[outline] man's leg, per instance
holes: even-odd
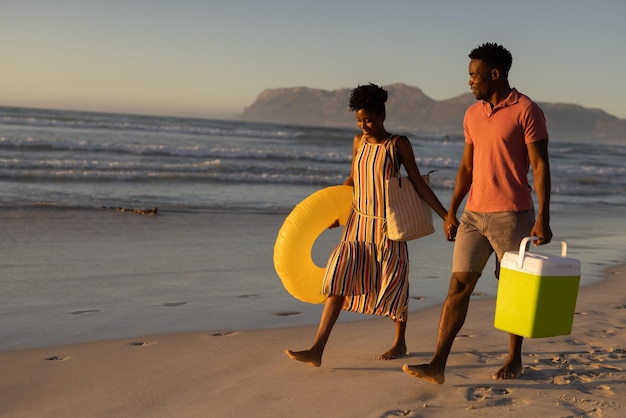
[[[493,379],[496,380],[515,379],[521,376],[523,372],[521,356],[523,337],[513,334],[509,334],[510,340],[510,346],[508,358],[504,365],[493,375]]]
[[[424,379],[432,383],[442,384],[445,380],[445,367],[453,342],[464,323],[466,316],[471,295],[481,274],[474,272],[458,272],[452,274],[449,290],[448,294],[444,302],[440,319],[436,346],[434,355],[430,363],[418,365],[404,365],[403,369],[407,374]]]
[[[500,261],[506,251],[517,251],[523,238],[529,235],[534,223],[535,216],[533,210],[529,210],[522,212],[500,213],[490,214],[488,234],[497,256],[496,263],[496,277],[499,277],[500,269]],[[521,356],[523,337],[511,334],[509,336],[510,341],[509,354],[505,364],[493,374],[493,379],[514,379],[519,377],[523,372]]]

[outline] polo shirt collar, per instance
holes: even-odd
[[[483,101],[483,108],[487,115],[489,115],[499,110],[499,109],[507,107],[516,104],[519,100],[520,95],[516,88],[512,88],[509,94],[505,99],[492,109],[490,103],[486,101]]]

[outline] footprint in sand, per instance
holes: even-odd
[[[237,297],[244,299],[251,298],[255,298],[260,297],[260,294],[243,294],[245,295],[240,295]]]
[[[280,311],[278,312],[274,312],[273,314],[277,316],[294,316],[301,315],[305,314],[303,312],[293,311]]]
[[[614,359],[622,359],[626,358],[626,350],[619,348],[614,347],[610,347],[608,351],[609,353],[608,357]]]
[[[72,315],[86,315],[100,312],[100,310],[96,309],[87,309],[85,310],[79,310],[71,312],[69,313]]]
[[[575,345],[585,345],[587,344],[583,341],[574,339],[568,339],[564,341],[568,344]]]
[[[476,357],[477,358],[479,363],[484,364],[489,364],[502,356],[498,355],[494,355],[485,353],[477,352],[468,352],[467,355],[471,355]],[[473,336],[469,336],[467,337],[471,337]]]
[[[237,332],[217,332],[209,335],[216,337],[225,337],[232,336],[237,334]]]
[[[605,329],[602,329],[598,330],[590,330],[588,331],[583,335],[596,338],[601,337],[609,337],[614,335],[614,331],[612,330]]]
[[[422,416],[420,412],[424,410],[424,408],[429,408],[431,403],[438,400],[440,396],[437,391],[431,391],[426,388],[422,388],[423,392],[420,392],[414,400],[418,405],[413,408],[407,409],[401,409],[391,410],[386,412],[381,416],[388,417],[413,417]]]
[[[145,341],[133,341],[135,342],[131,342],[129,345],[137,347],[143,347],[155,344],[155,342]]]
[[[168,307],[176,307],[185,305],[189,302],[182,301],[178,301],[180,302],[167,302],[162,304],[161,306]]]
[[[615,395],[615,393],[612,388],[608,385],[600,384],[602,385],[597,386],[597,390],[603,391],[604,394],[613,395]]]
[[[483,292],[473,292],[471,295],[471,296],[480,297],[488,296],[488,294]]]
[[[575,381],[580,380],[578,376],[574,374],[569,374],[567,375],[562,375],[554,376],[552,380],[552,383],[556,385],[568,385]]]
[[[415,409],[405,409],[401,410],[397,409],[399,410],[388,411],[383,415],[386,417],[407,417],[414,416]]]
[[[47,361],[64,361],[68,359],[69,359],[69,357],[61,356],[51,356],[44,359]]]
[[[594,364],[591,366],[595,369],[607,370],[611,372],[621,372],[622,370],[622,368],[608,364],[601,363],[599,364]]]
[[[503,397],[511,393],[508,389],[504,388],[496,387],[475,387],[473,388],[469,388],[467,394],[467,401],[488,401],[489,404],[494,405],[502,405],[511,404],[513,400]]]
[[[548,358],[535,358],[533,361],[534,364],[541,365],[546,365],[551,364],[549,365],[558,364],[564,364],[568,363],[568,359],[567,359],[563,356],[558,355]]]

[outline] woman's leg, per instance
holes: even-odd
[[[406,356],[408,354],[405,336],[407,323],[406,321],[399,321],[395,320],[395,338],[392,347],[387,351],[378,357],[379,360],[389,360],[398,358]]]
[[[319,367],[321,363],[323,352],[333,327],[341,311],[345,298],[344,296],[332,295],[327,298],[325,303],[317,333],[312,347],[308,350],[295,352],[290,350],[285,350],[285,353],[292,359],[311,364],[312,366]]]

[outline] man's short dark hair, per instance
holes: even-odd
[[[494,43],[485,43],[472,50],[468,57],[471,59],[478,59],[483,61],[494,69],[497,68],[503,73],[505,77],[508,77],[509,71],[512,65],[512,56],[510,52],[501,45]]]

